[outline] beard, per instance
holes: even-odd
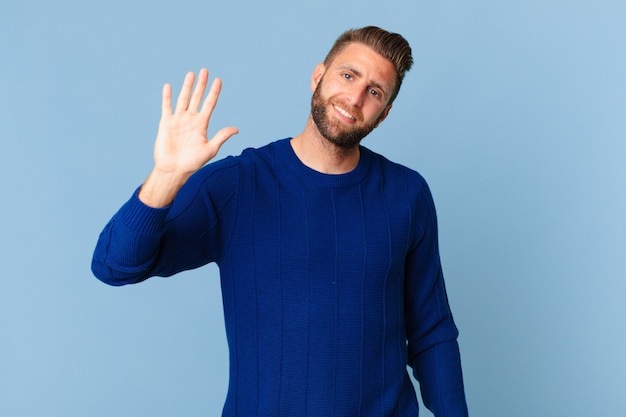
[[[351,106],[346,103],[324,98],[322,95],[323,76],[315,90],[311,102],[311,115],[321,135],[331,143],[342,149],[351,149],[359,145],[362,139],[370,133],[378,124],[380,118],[371,123],[364,123],[362,114],[360,110]],[[345,109],[356,117],[358,123],[353,126],[347,125],[336,119],[331,118],[328,113],[331,104],[336,104]]]

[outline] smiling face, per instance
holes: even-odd
[[[311,87],[313,92],[311,115],[321,135],[330,142],[341,148],[354,148],[366,136],[385,119],[391,107],[389,102],[397,81],[396,71],[392,62],[380,55],[364,44],[350,43],[326,66],[319,64],[314,71]]]

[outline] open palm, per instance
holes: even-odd
[[[199,72],[196,87],[192,90],[196,74],[189,72],[185,78],[174,112],[172,112],[172,90],[170,85],[166,84],[163,89],[162,100],[162,113],[154,151],[155,169],[165,173],[189,176],[215,157],[219,149],[225,141],[238,132],[236,128],[231,127],[222,129],[209,141],[207,132],[210,119],[217,102],[221,89],[221,79],[215,79],[210,88],[207,97],[202,101],[208,80],[208,72],[205,68]]]
[[[203,69],[199,72],[196,86],[192,93],[195,74],[187,73],[173,113],[172,111],[172,90],[169,84],[164,85],[162,96],[162,113],[154,149],[155,166],[149,176],[142,186],[139,195],[139,200],[152,207],[164,207],[172,202],[178,191],[191,175],[214,157],[225,141],[239,131],[233,127],[224,128],[217,132],[214,137],[208,140],[207,131],[210,119],[217,102],[221,88],[221,80],[215,78],[206,97],[202,102],[208,79],[208,71]]]

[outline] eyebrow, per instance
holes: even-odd
[[[340,64],[337,68],[341,70],[347,70],[353,73],[358,77],[362,77],[363,76],[362,72],[348,64]],[[387,96],[387,92],[385,88],[379,83],[375,81],[370,79],[369,81],[368,79],[368,84],[382,91],[384,96]]]

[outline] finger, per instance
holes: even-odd
[[[209,92],[206,97],[203,104],[201,109],[201,113],[205,115],[209,120],[218,100],[221,91],[222,83],[221,79],[217,78],[212,82]]]
[[[239,133],[238,129],[234,127],[228,127],[222,129],[216,133],[213,137],[207,144],[213,149],[214,154],[218,153],[217,152],[224,143],[235,134]]]
[[[172,112],[172,106],[171,95],[172,91],[171,86],[170,84],[165,84],[162,90],[162,117],[171,116]]]
[[[193,111],[198,111],[203,96],[205,91],[208,79],[208,70],[204,69],[200,70],[196,84],[196,86],[191,97],[188,108]]]
[[[176,107],[176,113],[186,111],[188,107],[191,90],[194,82],[195,76],[194,72],[189,72],[186,76],[184,80],[182,88],[177,100]]]

